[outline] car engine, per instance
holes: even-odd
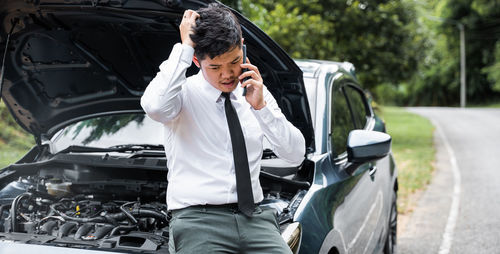
[[[106,168],[79,164],[60,164],[49,162],[36,169],[37,163],[17,168],[17,179],[4,186],[0,191],[0,241],[7,241],[85,249],[108,250],[147,253],[168,253],[168,228],[170,216],[165,200],[167,183],[165,169],[159,170],[153,168],[143,169]],[[276,209],[281,226],[292,220],[294,211],[298,206],[305,192],[299,188],[285,188],[291,184],[279,182],[281,178],[266,177],[262,181],[265,199],[260,206]],[[20,171],[30,171],[35,174],[18,175]],[[3,174],[9,174],[8,169]],[[70,165],[74,168],[66,168]]]
[[[25,241],[29,238],[31,242],[42,244],[49,242],[58,246],[62,246],[86,248],[112,248],[149,251],[158,250],[168,242],[168,226],[169,216],[165,202],[150,200],[141,200],[141,196],[125,199],[121,199],[112,193],[106,194],[98,190],[96,194],[79,193],[75,194],[73,190],[83,186],[77,183],[73,188],[71,182],[64,182],[52,181],[48,183],[37,177],[27,177],[11,183],[0,192],[1,196],[18,191],[24,191],[9,202],[7,198],[1,198],[2,204],[0,208],[0,231],[10,234],[0,234],[0,238]],[[82,192],[90,192],[89,188]]]

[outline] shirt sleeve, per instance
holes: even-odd
[[[264,89],[264,98],[266,102],[266,106],[259,110],[252,109],[266,137],[270,143],[275,154],[281,159],[293,164],[299,165],[305,159],[305,139],[300,131],[286,119],[273,96],[267,89]]]
[[[186,81],[186,70],[191,66],[194,53],[194,49],[188,45],[177,43],[173,47],[168,59],[161,64],[159,68],[160,70],[152,81],[150,82],[141,98],[141,106],[149,117],[154,120],[160,122],[165,123],[175,118],[179,113],[181,111],[183,99],[182,86]]]

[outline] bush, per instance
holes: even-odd
[[[12,149],[17,150],[27,150],[33,146],[35,142],[31,134],[22,129],[15,121],[8,110],[6,106],[2,102],[0,105],[0,115],[1,119],[0,124],[0,129],[2,130],[0,133],[0,150],[4,151]]]

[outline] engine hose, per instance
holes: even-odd
[[[23,198],[27,198],[31,197],[31,193],[25,193],[18,195],[12,202],[10,214],[11,214],[11,231],[13,232],[17,232],[17,209],[20,202]]]
[[[81,218],[73,217],[63,214],[65,213],[60,213],[60,216],[65,219],[68,220],[75,221],[81,223],[104,223],[109,221],[104,217],[100,216],[99,217],[85,218]]]
[[[139,218],[147,217],[151,217],[162,221],[166,223],[167,222],[167,218],[161,213],[152,210],[144,209],[135,209],[129,212],[131,216],[136,217],[141,217]],[[127,219],[128,217],[125,213],[121,212],[123,213],[117,213],[104,215],[105,218],[109,220],[121,221]]]
[[[107,222],[106,218],[105,218],[101,216],[97,217],[85,218],[81,218],[73,217],[69,216],[62,212],[56,209],[56,206],[60,205],[60,203],[55,203],[50,206],[51,210],[53,211],[63,218],[63,219],[68,220],[75,221],[81,223],[102,223]]]
[[[156,219],[160,220],[166,223],[167,223],[167,219],[165,215],[159,212],[154,211],[154,210],[143,209],[139,209],[137,210],[133,210],[131,214],[140,217],[152,217]]]
[[[125,205],[126,206],[130,204],[134,204],[136,202],[131,202],[124,204],[121,206],[120,205],[120,210],[125,214],[132,224],[134,224],[134,225],[138,223],[138,222],[132,214],[130,214],[130,212],[125,209]]]
[[[109,235],[112,236],[119,232],[120,231],[126,231],[126,233],[130,232],[132,230],[137,228],[137,226],[135,225],[121,225],[114,228],[113,229],[110,233]]]

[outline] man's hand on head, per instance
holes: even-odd
[[[196,25],[196,19],[200,17],[200,15],[196,12],[192,10],[186,10],[183,15],[183,18],[180,25],[179,25],[181,40],[183,44],[186,44],[194,48],[195,47],[195,43],[191,40],[190,35],[194,33],[193,29]]]
[[[251,64],[247,57],[247,63],[240,65],[242,69],[246,68],[249,70],[239,75],[239,80],[243,80],[245,77],[250,77],[240,85],[247,88],[246,99],[253,109],[259,110],[266,106],[266,103],[264,99],[263,91],[264,87],[263,80],[259,71],[257,67]]]

